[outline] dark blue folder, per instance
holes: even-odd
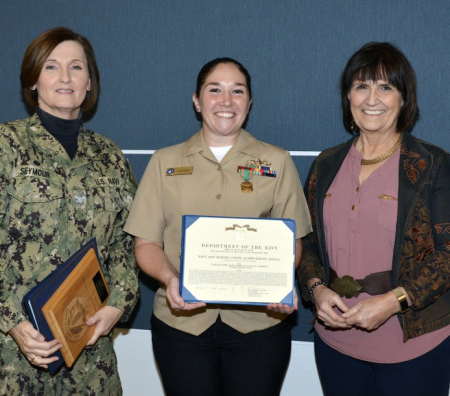
[[[98,259],[96,239],[94,238],[81,247],[81,248],[26,294],[23,299],[22,304],[27,313],[30,320],[34,327],[44,336],[46,341],[50,341],[54,339],[53,335],[42,312],[42,308],[90,249],[93,248]],[[64,362],[61,352],[57,351],[52,356],[58,356],[59,360],[48,365],[50,373],[53,374]]]

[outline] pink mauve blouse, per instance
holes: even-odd
[[[331,266],[339,276],[350,275],[357,279],[362,279],[368,274],[392,269],[393,252],[397,219],[399,158],[400,150],[396,151],[381,167],[372,173],[362,186],[359,181],[361,154],[352,146],[327,193],[323,208],[326,244]],[[325,343],[344,354],[366,361],[381,363],[397,363],[415,358],[433,349],[450,335],[450,326],[404,342],[402,330],[396,314],[376,330],[370,332],[355,328],[347,330],[336,330],[325,327],[322,323],[316,322],[315,329]],[[356,298],[347,299],[343,297],[344,302],[350,309],[360,301],[370,298],[369,294],[363,293]],[[385,195],[389,198],[380,198]]]

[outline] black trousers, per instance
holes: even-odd
[[[274,396],[279,395],[286,370],[290,359],[291,343],[290,320],[286,320],[277,325],[265,330],[243,334],[223,323],[219,317],[215,324],[199,336],[195,336],[175,329],[165,324],[153,315],[151,320],[153,349],[167,396]]]
[[[362,361],[343,354],[327,345],[319,336],[315,333],[315,350],[316,362],[323,390],[325,396],[442,396],[448,396],[450,383],[450,337],[428,353],[411,360],[399,363],[385,364]]]

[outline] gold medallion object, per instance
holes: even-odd
[[[248,181],[245,181],[241,183],[241,191],[244,193],[249,193],[253,192],[253,185],[252,183]]]

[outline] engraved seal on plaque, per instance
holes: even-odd
[[[76,342],[81,339],[86,332],[88,328],[86,322],[89,316],[88,301],[84,296],[80,295],[75,295],[70,301],[64,310],[63,317],[63,331],[65,336],[68,340],[72,342]]]

